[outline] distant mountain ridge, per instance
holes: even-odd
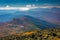
[[[57,25],[47,22],[43,20],[38,19],[30,16],[24,15],[26,16],[20,16],[15,18],[11,21],[6,22],[2,23],[0,23],[0,35],[1,33],[0,37],[2,34],[4,37],[5,34],[9,35],[12,34],[19,33],[27,31],[36,30],[42,30],[40,29],[44,30],[42,29],[54,28],[58,28],[60,26],[58,25]]]
[[[8,25],[9,23],[12,24],[13,23],[14,24],[27,26],[29,24],[34,24],[34,26],[35,26],[42,29],[48,28],[52,27],[51,28],[57,27],[55,26],[59,26],[45,21],[43,20],[38,19],[30,16],[24,15],[26,16],[22,16],[14,18],[12,21],[7,22]]]
[[[39,19],[45,20],[52,23],[60,25],[60,20],[59,22],[60,18],[60,8],[53,7],[51,8],[38,8],[32,9],[28,11],[24,11],[16,10],[0,10],[0,22],[6,22],[11,20],[17,16],[22,15],[29,15]]]

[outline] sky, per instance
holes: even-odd
[[[4,10],[8,10],[8,9],[11,10],[11,9],[17,9],[21,11],[27,11],[30,10],[34,8],[35,9],[34,7],[31,7],[31,5],[36,6],[38,7],[38,10],[33,10],[33,11],[39,11],[36,13],[38,15],[37,13],[41,14],[39,16],[42,17],[42,19],[44,19],[50,22],[54,22],[54,23],[60,24],[60,0],[0,0],[0,23],[4,18],[6,16],[6,19],[8,16],[5,15],[6,14],[1,12],[1,10],[3,10],[3,12],[4,12]],[[53,7],[58,7],[55,9]],[[43,9],[39,9],[39,8],[43,8]],[[29,6],[30,8],[26,7]],[[23,7],[23,8],[20,8],[20,7]],[[2,6],[3,8],[1,8]],[[53,9],[51,9],[52,7]],[[30,12],[33,13],[33,12]],[[44,8],[46,8],[44,9]],[[8,13],[8,11],[7,12]],[[2,16],[2,15],[4,15]],[[12,8],[11,8],[12,7]],[[18,8],[19,7],[19,8]],[[47,9],[48,8],[48,9]],[[59,9],[58,9],[59,8]],[[11,12],[10,13],[11,13]],[[35,13],[35,12],[34,12]],[[34,15],[35,15],[35,14]]]
[[[31,5],[35,4],[36,6],[40,6],[49,5],[60,6],[60,0],[0,0],[0,6],[7,6],[5,5],[16,6],[14,7],[19,6],[17,7],[22,6]]]

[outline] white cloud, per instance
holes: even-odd
[[[60,6],[40,6],[30,5],[26,5],[26,7],[12,7],[8,6],[4,7],[0,7],[0,10],[18,10],[23,11],[27,11],[31,9],[40,8],[54,8],[52,7],[60,8]]]
[[[30,10],[30,8],[24,7],[18,9],[21,11],[26,11]]]
[[[6,7],[10,7],[8,4]]]
[[[26,5],[26,7],[31,7],[33,5]]]
[[[31,9],[36,8],[35,5],[27,5],[24,7],[11,7],[7,5],[6,7],[0,7],[0,10],[18,10],[23,11],[27,11]]]
[[[56,8],[60,8],[60,6],[41,6],[38,8],[54,8],[55,7]]]

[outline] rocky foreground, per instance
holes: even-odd
[[[5,37],[0,37],[0,40],[60,40],[60,28],[56,29],[52,29],[40,30],[34,30],[32,31],[26,32],[19,34],[10,35]]]

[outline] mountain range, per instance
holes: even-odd
[[[0,10],[0,22],[5,22],[10,21],[14,18],[21,15],[27,15],[40,19],[50,22],[56,24],[60,25],[60,8],[52,7],[54,8],[37,8],[26,11],[14,10]]]
[[[24,15],[22,15],[22,16],[14,18],[13,20],[6,22],[1,22],[0,25],[0,34],[2,35],[3,33],[3,35],[7,34],[8,35],[12,34],[19,33],[32,30],[39,30],[37,29],[41,30],[51,28],[58,28],[60,26],[58,25],[57,25],[47,22],[43,20],[38,19],[30,16]]]

